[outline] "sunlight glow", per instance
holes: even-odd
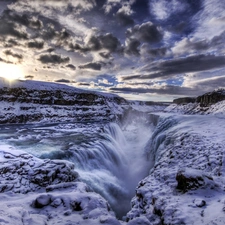
[[[24,75],[22,69],[21,70],[20,66],[12,64],[0,63],[0,77],[2,77],[6,79],[11,81],[17,79],[23,79],[24,77]]]

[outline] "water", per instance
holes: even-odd
[[[20,149],[25,151],[40,158],[59,159],[69,160],[75,164],[75,169],[80,175],[81,180],[87,183],[97,192],[107,199],[119,219],[130,209],[130,200],[135,194],[135,188],[140,180],[145,177],[148,173],[150,165],[144,152],[145,146],[151,136],[151,126],[144,116],[128,122],[120,126],[115,123],[80,123],[44,124],[10,125],[0,125],[0,143],[9,145],[16,149]]]

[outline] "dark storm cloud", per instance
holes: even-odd
[[[139,48],[140,44],[141,44],[138,40],[134,39],[129,39],[126,44],[127,44],[124,50],[125,53],[129,55],[134,55],[138,56],[140,55]]]
[[[78,84],[77,82],[77,85],[82,86],[90,86],[90,83],[83,82],[79,82]]]
[[[41,29],[43,26],[43,22],[38,19],[34,17],[28,16],[27,14],[23,14],[21,15],[17,14],[11,10],[5,10],[3,14],[3,19],[17,23],[18,23],[27,27],[35,29]]]
[[[220,76],[218,77],[212,77],[207,79],[197,80],[193,83],[195,84],[190,84],[196,89],[198,89],[205,92],[214,90],[220,87],[225,87],[225,78],[224,76]]]
[[[96,71],[101,70],[101,64],[100,63],[90,62],[92,63],[82,64],[84,65],[79,65],[79,68],[82,69],[87,69],[96,70],[98,70]]]
[[[136,39],[140,41],[149,43],[151,44],[156,43],[162,40],[163,35],[161,31],[160,32],[160,28],[155,25],[151,22],[147,22],[140,25],[136,25],[132,28],[129,28],[126,33],[127,37],[130,38]]]
[[[46,51],[50,53],[56,50],[53,48],[48,48]]]
[[[18,54],[13,52],[10,50],[5,50],[4,53],[6,56],[11,56],[20,60],[24,58],[23,57],[22,54]]]
[[[0,62],[3,62],[8,64],[12,64],[14,63],[8,60],[6,60],[0,57]]]
[[[27,75],[26,74],[25,79],[33,79],[35,77],[32,75]]]
[[[154,57],[162,57],[166,54],[167,50],[167,48],[163,47],[162,48],[150,49],[147,51],[148,54]]]
[[[28,48],[32,48],[43,49],[44,45],[44,42],[42,41],[32,41],[28,42]]]
[[[56,36],[56,32],[55,27],[53,24],[49,23],[48,23],[45,29],[44,28],[41,34],[43,38],[43,39],[48,40],[52,39]]]
[[[91,35],[87,41],[85,41],[87,42],[82,44],[74,43],[69,43],[68,41],[68,45],[71,50],[81,53],[93,52],[100,51],[99,54],[102,58],[109,59],[112,53],[121,51],[121,44],[118,38],[114,36],[110,33],[106,33],[108,34],[100,35]]]
[[[21,44],[17,43],[19,42],[14,39],[10,39],[6,41],[5,40],[4,47],[9,48],[11,48],[15,46],[19,46]]]
[[[69,57],[62,57],[61,55],[51,54],[44,54],[40,56],[39,61],[40,61],[44,64],[49,64],[47,63],[56,64],[67,63],[71,60],[70,59]]]
[[[41,35],[44,40],[47,40],[58,39],[58,41],[60,41],[68,39],[70,36],[70,35],[66,29],[63,29],[60,31],[57,30],[54,24],[50,23],[49,22],[46,26],[46,28],[42,31]]]
[[[195,95],[199,93],[199,91],[192,88],[186,87],[175,86],[171,85],[166,85],[168,86],[163,86],[159,88],[134,88],[128,87],[116,88],[111,88],[109,89],[116,92],[125,93],[132,93],[136,94],[137,93],[141,93],[148,94],[146,93],[154,94],[171,95],[182,95],[187,96],[185,95],[192,96],[197,96]]]
[[[7,35],[15,37],[19,39],[26,39],[28,38],[28,34],[18,28],[15,23],[7,21],[8,20],[0,19],[0,35],[3,36],[9,36]]]
[[[72,43],[68,43],[70,44],[68,45],[70,49],[70,50],[81,53],[85,53],[90,51],[90,48],[88,48],[76,43],[77,44]]]
[[[55,80],[55,82],[64,83],[70,83],[70,80],[64,79],[58,79],[60,80]]]
[[[174,75],[178,74],[194,72],[203,71],[209,70],[222,67],[225,67],[225,56],[205,55],[195,55],[197,56],[192,56],[184,58],[180,58],[172,60],[165,61],[146,66],[142,70],[142,71],[151,72],[151,74],[147,75],[137,75],[128,77],[124,77],[124,80],[135,79],[147,79],[173,76]]]
[[[97,51],[103,49],[109,50],[111,52],[115,52],[120,45],[120,43],[118,39],[116,37],[109,33],[108,33],[104,35],[95,36],[91,36],[87,43],[87,48],[91,50],[89,51]]]
[[[102,58],[109,59],[111,55],[111,54],[107,52],[100,52],[99,54]]]
[[[69,64],[67,65],[66,66],[66,67],[71,69],[72,70],[76,70],[76,67],[74,65],[70,64]]]
[[[128,15],[123,12],[117,12],[116,17],[120,24],[124,26],[130,26],[134,24],[134,20]]]
[[[16,22],[26,26],[30,25],[29,24],[28,16],[24,14],[25,15],[19,15],[14,12],[13,11],[8,9],[9,10],[5,10],[3,13],[2,17],[3,19]]]
[[[88,41],[87,45],[89,50],[93,51],[97,51],[101,49],[102,49],[102,48],[99,38],[95,36],[91,36],[89,40]]]

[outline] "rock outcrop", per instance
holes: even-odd
[[[196,98],[190,97],[183,97],[185,98],[181,98],[175,99],[174,98],[173,103],[178,104],[183,104],[194,103],[196,100]]]
[[[34,225],[59,224],[97,224],[119,225],[121,224],[116,218],[107,201],[98,194],[93,192],[89,186],[80,181],[72,163],[60,160],[42,160],[35,157],[24,152],[15,150],[0,150],[0,190],[1,194],[0,209],[0,224]]]
[[[220,101],[221,101],[225,100],[225,90],[221,89],[222,90],[212,91],[214,92],[209,92],[197,97],[196,100],[197,103],[200,103],[201,108],[202,107],[206,107],[216,103]]]
[[[58,84],[34,81],[15,81],[14,83],[10,83],[2,79],[0,81],[0,123],[16,123],[37,122],[41,121],[46,122],[81,121],[94,120],[111,120],[122,117],[125,110],[129,109],[129,105],[126,100],[116,95],[87,91],[64,85]]]
[[[149,176],[140,181],[136,191],[136,195],[131,202],[132,209],[128,212],[127,217],[128,224],[174,225],[187,224],[191,224],[195,225],[202,224],[225,224],[224,203],[224,177],[223,173],[224,161],[223,156],[224,152],[223,133],[222,131],[225,127],[222,123],[223,119],[202,117],[196,115],[184,116],[166,115],[161,117],[150,141],[147,146],[149,150],[149,158],[153,160]],[[137,217],[139,222],[137,223]]]

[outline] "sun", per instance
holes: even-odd
[[[0,63],[0,77],[2,77],[6,79],[11,81],[14,80],[19,79],[23,79],[24,77],[23,71],[22,70],[20,66],[13,64]]]

